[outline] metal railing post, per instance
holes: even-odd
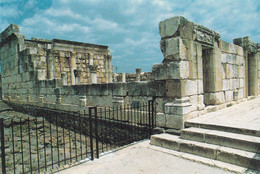
[[[0,121],[1,136],[1,152],[2,166],[2,173],[5,174],[6,174],[6,170],[5,157],[5,146],[4,142],[5,144],[4,139],[4,125],[3,118],[1,118]]]
[[[152,125],[152,131],[154,128],[154,114],[155,116],[154,109],[154,101],[150,102],[152,103],[152,121],[151,119]]]
[[[152,133],[154,126],[154,118],[155,112],[154,114],[155,110],[154,105],[154,101],[153,100],[149,100],[148,103],[149,117],[149,139],[150,137],[152,134]]]
[[[91,113],[92,109],[93,108],[89,108],[89,123],[90,137],[90,144],[91,148],[90,146],[91,150],[91,160],[94,160],[94,156],[93,145],[93,138],[92,125],[93,127],[92,122],[92,111]]]
[[[99,143],[98,128],[98,122],[97,111],[97,107],[95,107],[94,109],[93,107],[95,114],[95,133],[96,137],[95,135],[96,143],[96,157],[99,158]]]

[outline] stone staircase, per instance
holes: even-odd
[[[169,134],[159,134],[151,136],[151,144],[154,145],[173,150],[178,151],[183,154],[192,154],[192,160],[199,161],[195,158],[202,159],[208,159],[215,164],[222,164],[220,165],[216,165],[217,167],[224,168],[231,171],[239,173],[247,173],[246,171],[250,171],[249,173],[260,173],[260,128],[258,131],[244,128],[233,127],[229,127],[225,126],[201,123],[189,122],[189,121],[184,124],[188,127],[182,130],[180,136],[173,135]]]

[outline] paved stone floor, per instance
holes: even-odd
[[[103,156],[99,159],[92,162],[88,162],[59,172],[59,173],[64,174],[210,174],[230,174],[232,173],[221,169],[212,167],[175,156],[175,154],[171,154],[172,150],[168,150],[158,147],[149,145],[150,140],[145,140],[129,146],[113,153],[107,154]]]
[[[243,129],[243,128],[248,129],[255,130],[260,132],[260,97],[257,97],[257,98],[229,107],[226,108],[218,111],[209,113],[193,119],[188,122],[203,123],[217,125],[221,125],[229,127],[235,127]]]

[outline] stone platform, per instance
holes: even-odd
[[[234,172],[243,173],[256,173],[260,172],[260,97],[255,98],[255,99],[211,113],[206,114],[197,118],[190,120],[185,123],[186,128],[181,131],[181,136],[178,136],[166,134],[153,135],[151,139],[151,144],[180,152],[184,156],[188,155],[191,159],[230,170]]]
[[[231,132],[255,135],[259,137],[260,135],[260,97],[257,97],[257,98],[223,109],[216,112],[212,112],[193,119],[188,121],[185,123],[186,127],[197,127],[206,128],[210,127],[211,128],[223,130],[224,128],[229,129],[228,132]]]

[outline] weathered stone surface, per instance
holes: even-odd
[[[161,38],[170,37],[171,37],[178,34],[179,33],[176,33],[178,30],[180,26],[184,26],[187,21],[184,17],[180,16],[176,16],[178,17],[173,17],[165,20],[159,23],[159,29]]]
[[[161,127],[166,127],[166,114],[164,113],[157,113],[156,116],[156,126]]]
[[[233,91],[225,91],[225,102],[229,102],[233,101]]]
[[[176,100],[172,103],[166,103],[165,106],[165,113],[167,114],[184,115],[189,113],[190,112],[191,112],[192,107],[190,106],[192,106],[190,102],[190,98],[189,97],[185,97],[181,99],[174,99]]]
[[[181,60],[186,59],[186,48],[184,44],[183,43],[182,39],[179,37],[173,37],[175,38],[170,38],[161,40],[160,45],[160,47],[164,57],[164,62],[167,62],[177,60]]]
[[[208,105],[216,105],[224,103],[225,99],[224,98],[224,93],[222,92],[219,92],[215,93],[207,93],[203,94],[205,95],[204,101],[205,99],[205,104]]]
[[[184,125],[183,116],[178,115],[166,114],[166,126],[167,128],[180,129],[184,128]]]
[[[166,63],[158,64],[153,65],[152,74],[153,75],[155,80],[160,80],[177,79],[183,79],[188,78],[189,74],[189,62],[187,61],[174,61]]]

